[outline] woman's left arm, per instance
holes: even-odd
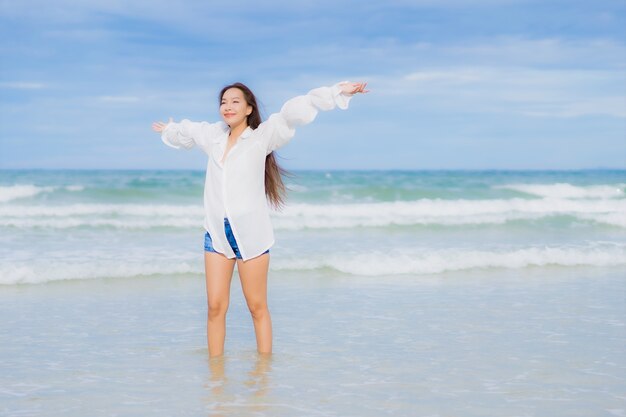
[[[365,88],[368,83],[357,83],[345,81],[329,87],[322,87],[311,90],[305,95],[295,97],[287,101],[278,113],[273,114],[257,128],[266,145],[267,154],[286,144],[294,135],[296,126],[308,124],[315,119],[319,111],[327,111],[338,107],[345,110],[354,94],[368,92]]]

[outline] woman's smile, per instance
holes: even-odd
[[[247,118],[252,112],[253,108],[245,100],[243,91],[235,86],[226,90],[223,94],[221,98],[220,111],[223,118],[231,128],[234,128],[242,123],[247,123]]]

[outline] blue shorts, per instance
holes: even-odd
[[[224,220],[224,226],[227,239],[237,259],[242,259],[237,243],[233,234],[232,229],[229,222],[226,217]],[[212,241],[210,234],[206,231],[204,241],[204,250],[209,252],[220,253],[213,248]],[[268,249],[262,254],[269,253],[269,249]]]

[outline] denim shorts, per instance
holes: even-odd
[[[226,217],[224,220],[224,226],[227,239],[237,259],[242,259],[240,252],[229,222]],[[209,252],[220,253],[213,248],[212,241],[210,234],[206,231],[204,241],[204,250]],[[269,253],[269,249],[268,249],[262,254]]]

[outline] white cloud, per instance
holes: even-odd
[[[612,70],[542,69],[524,67],[488,66],[479,67],[457,67],[427,68],[411,72],[402,77],[380,77],[372,81],[372,88],[377,88],[382,95],[420,97],[420,102],[425,103],[431,108],[454,111],[521,114],[531,116],[554,117],[575,117],[591,115],[602,115],[622,118],[626,118],[626,77],[622,71]]]
[[[443,45],[431,45],[419,44],[420,53],[426,53],[443,61],[454,60],[464,62],[468,64],[487,64],[492,65],[496,63],[505,66],[530,66],[553,67],[602,68],[617,68],[626,69],[626,45],[610,39],[598,38],[594,39],[572,40],[557,38],[544,38],[536,39],[521,37],[503,36],[486,40],[474,39],[466,42]]]
[[[42,0],[23,0],[25,1],[3,2],[0,12],[1,17],[22,21],[23,25],[32,25],[37,28],[43,25],[56,28],[46,33],[52,36],[67,38],[80,37],[82,32],[90,39],[104,38],[117,33],[128,33],[129,29],[102,30],[92,28],[100,25],[103,17],[113,17],[137,20],[150,23],[159,28],[176,32],[189,34],[227,41],[248,41],[252,35],[256,38],[272,37],[279,33],[292,35],[294,31],[306,29],[309,21],[305,18],[293,19],[286,19],[279,25],[268,23],[268,19],[258,19],[257,14],[273,13],[279,15],[292,12],[300,14],[312,11],[326,10],[337,4],[331,0],[294,2],[286,0],[269,0],[258,2],[251,0],[225,3],[200,0],[99,0],[60,0],[53,2]],[[85,25],[86,29],[63,29],[62,26]]]
[[[45,85],[43,83],[31,82],[0,82],[0,88],[15,89],[23,89],[27,90],[40,89],[45,88]]]
[[[138,102],[142,99],[136,96],[101,96],[100,95],[99,100],[104,102],[121,103],[133,103]]]
[[[483,71],[476,69],[448,70],[431,70],[417,71],[409,74],[404,77],[405,79],[410,81],[425,82],[432,83],[430,82],[453,84],[462,84],[482,81],[484,79],[484,75]]]
[[[304,67],[317,68],[316,62],[350,63],[352,72],[337,72],[337,77],[352,77],[370,82],[371,89],[381,102],[401,99],[405,106],[458,112],[519,114],[529,116],[567,118],[594,115],[626,118],[626,46],[611,40],[599,39],[573,41],[554,38],[534,39],[503,37],[484,41],[437,44],[424,42],[408,45],[392,40],[378,41],[364,47],[345,47],[341,45],[325,45],[312,49],[293,49],[270,61],[284,68],[295,62]],[[294,72],[293,76],[272,81],[272,89],[280,88],[297,90],[324,80],[334,70],[326,65],[323,72]]]

